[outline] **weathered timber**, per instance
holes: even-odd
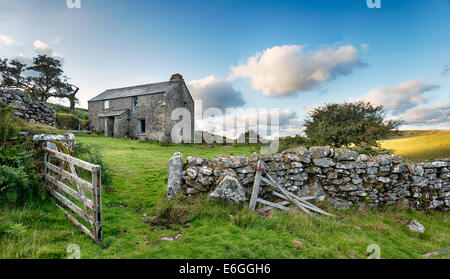
[[[336,215],[333,215],[309,203],[299,200],[299,201],[302,205],[304,207],[311,210],[328,216],[332,216],[334,217]],[[284,195],[274,191],[272,194],[278,197],[285,199],[287,199],[288,198]],[[291,193],[290,192],[290,196],[294,198],[298,199],[299,197]]]
[[[96,169],[92,171],[92,184],[94,188],[93,194],[93,198],[95,206],[93,212],[94,221],[93,226],[95,241],[98,243],[102,241],[102,213],[101,190],[101,171],[100,169]]]
[[[85,226],[82,224],[74,217],[69,213],[62,207],[57,204],[56,206],[61,209],[69,220],[81,231],[89,236],[94,240],[95,240],[94,234]]]
[[[45,167],[56,173],[62,177],[63,179],[67,179],[72,181],[79,185],[83,186],[86,189],[92,192],[93,191],[93,187],[91,183],[82,179],[77,176],[62,169],[48,162],[46,164],[45,162]]]
[[[279,204],[274,203],[258,198],[257,201],[258,202],[262,204],[264,204],[274,208],[276,208],[286,211],[290,210],[289,208]]]
[[[265,212],[270,210],[274,208],[275,207],[269,206],[265,206],[267,207],[264,207],[258,210]],[[275,204],[282,206],[285,206],[290,204],[290,202],[288,201],[282,201],[278,203]]]
[[[262,176],[262,169],[263,165],[262,161],[258,161],[257,166],[257,170],[254,181],[251,198],[249,206],[250,210],[255,210],[259,192],[260,184]]]
[[[72,202],[61,194],[55,190],[49,187],[48,189],[51,194],[59,201],[78,215],[84,220],[90,223],[91,225],[93,221],[91,219],[84,211]]]
[[[89,163],[82,160],[60,152],[45,147],[44,146],[43,151],[48,153],[53,156],[57,158],[80,167],[89,171],[96,171],[100,169],[100,166]]]
[[[97,243],[102,242],[102,222],[101,187],[101,170],[100,166],[91,164],[63,153],[44,147],[44,163],[43,174],[45,179],[54,186],[47,187],[51,195],[57,200],[68,208],[73,212],[91,225],[92,231],[82,224],[73,216],[63,209],[60,205],[56,204],[59,208],[63,210],[68,219],[79,229],[88,235]],[[75,168],[75,165],[92,172],[92,183],[91,183],[80,178]],[[84,210],[62,195],[58,190],[83,203]],[[60,168],[49,162],[49,154],[61,160]],[[68,180],[76,183],[77,191],[64,183],[60,180]],[[89,190],[93,197],[90,201],[85,195],[83,188]],[[49,170],[58,175],[58,179],[49,174]],[[70,172],[65,170],[66,163],[70,167]]]
[[[290,196],[288,191],[279,186],[267,172],[265,172],[267,176],[276,188],[284,194],[289,201],[296,205],[303,211],[314,218],[318,219],[317,218],[317,217],[307,209],[299,202],[295,199]]]
[[[55,178],[48,174],[46,176],[45,174],[45,179],[50,182],[60,190],[69,195],[75,199],[79,201],[89,208],[93,210],[94,205],[92,201],[83,196],[78,192],[74,190],[70,187],[63,183],[59,181]]]

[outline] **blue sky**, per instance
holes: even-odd
[[[235,107],[278,108],[285,112],[285,133],[296,133],[309,108],[325,103],[364,99],[387,106],[387,116],[407,122],[402,128],[429,129],[450,129],[450,73],[445,71],[450,65],[450,1],[446,0],[381,0],[381,9],[368,9],[365,0],[322,1],[314,0],[281,1],[245,0],[236,1],[224,0],[173,1],[169,0],[81,0],[81,9],[68,9],[65,0],[0,0],[0,56],[30,58],[39,53],[47,53],[63,59],[64,70],[80,88],[81,107],[87,107],[87,101],[106,89],[168,80],[171,74],[180,72],[195,96],[203,98],[203,102],[221,108],[227,104]]]

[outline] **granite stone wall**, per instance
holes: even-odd
[[[15,116],[26,120],[30,122],[46,124],[54,127],[56,115],[54,109],[44,103],[26,97],[22,91],[18,89],[13,90],[8,90],[0,91],[0,101],[7,104],[11,106],[15,109]]]
[[[176,192],[181,192],[186,198],[203,193],[208,194],[210,198],[219,196],[227,200],[236,201],[235,197],[240,197],[238,201],[249,200],[254,179],[256,165],[259,159],[263,161],[268,172],[282,187],[299,196],[312,196],[317,200],[328,200],[335,208],[346,209],[356,204],[364,204],[372,206],[392,205],[420,210],[428,210],[432,209],[450,211],[450,159],[445,159],[421,163],[407,163],[401,157],[393,155],[381,155],[372,157],[345,149],[335,149],[328,147],[313,147],[309,149],[297,147],[285,151],[280,154],[262,156],[254,152],[250,157],[240,156],[218,156],[210,160],[200,157],[187,156],[187,163],[182,165],[179,176],[171,178],[171,182],[175,181],[182,185],[177,187]],[[270,193],[272,189],[262,181],[260,196],[270,201],[276,201],[275,197]],[[169,170],[171,174],[176,173],[174,160],[180,161],[182,154],[178,153],[169,161]],[[238,185],[234,183],[232,188],[224,189],[223,182],[225,177],[236,178]],[[174,196],[174,188],[169,184],[170,195]]]

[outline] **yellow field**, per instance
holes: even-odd
[[[450,158],[450,130],[429,130],[425,131],[404,131],[402,136],[397,138],[381,141],[381,147],[390,150],[395,154],[410,160],[415,161],[430,159],[435,159]]]

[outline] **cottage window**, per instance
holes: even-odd
[[[145,120],[146,119],[143,119],[139,120],[139,122],[138,129],[139,133],[145,133],[145,127],[146,129]]]
[[[132,103],[132,107],[133,109],[137,109],[138,103],[138,98],[136,95],[134,98],[133,96]]]
[[[105,100],[104,103],[104,109],[109,109],[110,106],[109,101],[110,100]]]

